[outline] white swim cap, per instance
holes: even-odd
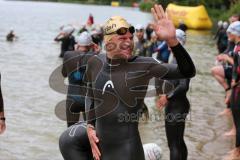
[[[143,25],[139,24],[137,24],[135,28],[137,30],[144,30],[145,29]]]
[[[186,41],[186,36],[185,32],[180,29],[176,29],[176,37],[179,42],[183,45],[185,45]]]
[[[77,37],[76,36],[76,41],[78,45],[83,46],[89,46],[93,43],[92,39],[91,34],[85,31],[83,32]]]
[[[224,21],[223,24],[223,28],[226,29],[228,28],[228,22]]]
[[[217,22],[219,23],[217,24],[219,28],[222,27],[223,23],[223,21],[221,20]]]
[[[69,26],[65,26],[62,30],[63,32],[69,34],[73,32],[75,30],[74,27],[67,25]]]
[[[147,143],[149,144],[144,144],[143,147],[144,148],[145,160],[160,160],[161,158],[162,150],[157,144],[153,143]]]
[[[240,36],[240,21],[236,21],[232,23],[231,23],[228,28],[227,31],[227,32],[237,36]]]

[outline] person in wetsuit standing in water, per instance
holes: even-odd
[[[175,28],[171,20],[168,19],[161,5],[155,5],[152,11],[155,21],[153,27],[159,39],[166,41],[171,48],[175,56],[178,65],[172,64],[162,64],[150,57],[132,56],[133,46],[133,39],[134,27],[130,26],[126,20],[119,16],[111,17],[104,26],[104,39],[107,53],[104,55],[100,54],[89,59],[85,76],[88,84],[86,100],[87,132],[93,155],[96,160],[144,160],[144,153],[138,129],[138,111],[142,108],[143,100],[146,95],[149,80],[154,77],[165,79],[169,79],[190,78],[195,76],[195,67],[190,57],[186,51],[176,39]]]
[[[65,26],[59,34],[55,37],[54,41],[59,42],[61,42],[61,51],[59,57],[62,58],[63,58],[66,51],[73,51],[74,49],[74,45],[76,44],[74,36],[71,34],[74,32],[74,28],[71,26]]]
[[[165,111],[165,127],[166,135],[170,152],[170,160],[187,160],[188,153],[186,144],[185,143],[184,139],[185,121],[186,117],[189,112],[190,106],[190,104],[187,98],[186,94],[189,88],[190,79],[180,79],[178,80],[171,80],[170,82],[174,85],[174,89],[171,93],[167,94],[164,94],[160,95],[160,97],[157,102],[157,106],[160,110],[161,109],[165,106],[166,106]],[[177,29],[176,32],[176,36],[179,42],[183,45],[185,44],[186,39],[186,35],[183,30]],[[177,62],[176,61],[174,57],[173,57],[171,61],[168,63],[174,64]]]

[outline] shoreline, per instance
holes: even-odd
[[[80,1],[82,2],[75,0],[5,0],[8,1],[20,1],[25,2],[23,1],[30,2],[48,2],[61,3],[74,4],[89,5],[105,6],[110,6],[111,8],[111,3],[103,2],[86,2]],[[131,3],[123,3],[117,7],[124,7],[135,8],[137,7],[132,7]]]

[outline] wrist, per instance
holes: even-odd
[[[168,46],[173,47],[177,46],[179,42],[176,38],[177,37],[172,37],[174,38],[171,38],[167,40],[166,41],[168,45]]]
[[[87,124],[87,130],[90,129],[96,130],[95,129],[95,127],[91,124]]]

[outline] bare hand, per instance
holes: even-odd
[[[228,55],[224,54],[221,54],[219,55],[215,58],[219,61],[223,61],[226,62],[228,59]]]
[[[93,45],[93,49],[95,53],[99,54],[101,50],[101,49],[98,45],[94,43]]]
[[[161,110],[166,106],[168,102],[167,97],[166,95],[161,95],[161,96],[157,101],[156,103],[158,104],[156,104],[158,109]]]
[[[170,47],[175,46],[179,43],[176,38],[176,31],[175,27],[173,23],[168,17],[166,11],[165,13],[161,5],[154,4],[154,8],[151,8],[151,11],[155,21],[154,22],[152,25],[155,32],[158,38],[158,39],[166,41]]]
[[[87,132],[91,147],[93,156],[95,160],[100,160],[100,158],[101,154],[97,145],[97,144],[99,141],[99,140],[96,135],[96,131],[92,128],[87,128]]]
[[[0,121],[0,134],[1,134],[5,131],[6,127],[5,121],[1,120]]]

